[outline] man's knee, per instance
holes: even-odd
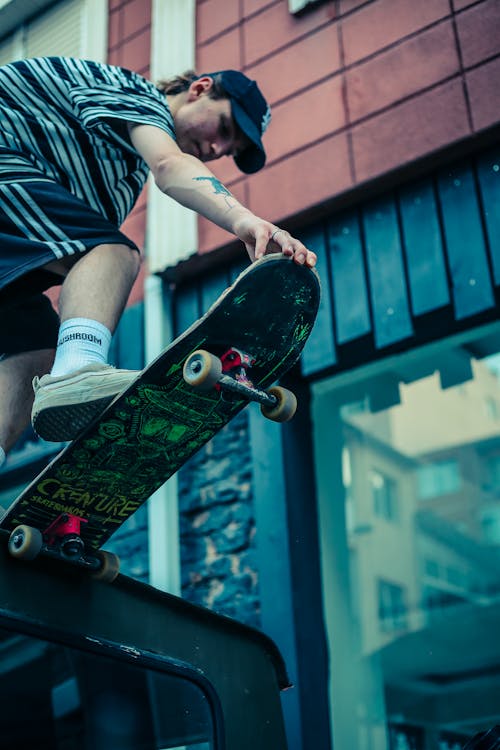
[[[100,261],[106,259],[108,265],[110,260],[112,265],[116,270],[126,274],[134,280],[139,273],[142,261],[141,255],[137,249],[124,244],[110,244],[108,245],[101,245],[93,249],[89,254]]]
[[[133,273],[137,276],[140,270],[142,263],[143,258],[139,251],[129,246],[124,245],[120,246],[125,250],[127,258]]]
[[[90,250],[81,255],[75,255],[53,261],[43,267],[46,269],[65,277],[71,269],[83,260],[88,259],[109,258],[116,263],[117,267],[124,268],[135,278],[138,274],[142,263],[142,257],[140,253],[137,249],[125,244],[102,244],[96,246]]]

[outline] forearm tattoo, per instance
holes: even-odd
[[[228,207],[232,208],[233,204],[229,200],[230,198],[234,199],[234,196],[232,194],[217,178],[213,177],[201,176],[203,177],[194,177],[193,180],[198,181],[206,181],[210,182],[213,188],[214,194],[219,194],[223,196]]]

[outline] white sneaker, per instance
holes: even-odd
[[[67,375],[56,377],[48,375],[33,378],[33,387],[35,395],[31,418],[34,430],[44,440],[58,442],[72,440],[100,414],[111,401],[137,378],[139,371],[117,369],[111,366],[93,363]]]

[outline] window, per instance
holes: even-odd
[[[460,733],[477,726],[487,728],[500,722],[500,712],[488,704],[489,696],[500,689],[500,676],[490,668],[497,660],[500,577],[500,427],[484,410],[486,396],[500,401],[500,380],[492,376],[483,359],[474,362],[473,377],[464,388],[442,388],[434,365],[448,356],[445,345],[436,355],[420,361],[415,353],[383,368],[381,363],[368,370],[364,381],[360,372],[351,372],[340,385],[335,376],[313,384],[313,417],[324,606],[329,651],[335,667],[330,678],[333,745],[340,747],[360,747],[368,736],[374,746],[395,749],[431,747],[458,750]],[[401,404],[373,412],[358,408],[375,383],[395,375],[400,376]],[[357,533],[363,521],[363,534],[353,533],[350,506],[358,511]],[[364,719],[361,728],[349,720],[361,706]],[[422,702],[423,692],[433,697],[424,708]],[[354,687],[350,696],[344,687],[347,683]],[[370,685],[369,692],[354,685]],[[397,516],[397,524],[386,521]]]
[[[385,632],[391,632],[395,630],[399,630],[406,629],[407,625],[406,615],[407,613],[407,608],[405,600],[405,587],[382,580],[378,581],[378,604],[379,618],[381,629]]]
[[[373,506],[375,515],[386,520],[391,521],[396,521],[398,516],[397,509],[397,482],[376,470],[372,470],[369,475],[373,501]]]
[[[458,461],[454,459],[420,465],[417,470],[418,497],[422,500],[433,498],[456,492],[460,489],[461,483]]]
[[[140,664],[131,664],[101,655],[87,653],[0,629],[0,647],[3,667],[0,674],[0,688],[2,695],[2,711],[0,717],[0,748],[71,748],[78,750],[91,747],[122,748],[182,748],[186,750],[215,750],[214,719],[210,701],[199,685],[179,674],[147,670]]]
[[[0,64],[27,57],[50,55],[59,55],[89,58],[105,62],[107,55],[107,27],[108,11],[107,4],[98,0],[63,0],[34,18],[28,16],[30,5],[18,3],[19,7],[25,9],[19,11],[19,24],[0,43]]]

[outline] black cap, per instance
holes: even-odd
[[[199,77],[208,76],[212,78],[216,77],[222,88],[230,99],[232,110],[232,115],[237,125],[250,141],[253,144],[235,157],[235,162],[239,169],[248,174],[257,172],[265,165],[266,156],[262,141],[262,137],[271,119],[271,109],[255,82],[239,71],[231,70],[205,74]]]

